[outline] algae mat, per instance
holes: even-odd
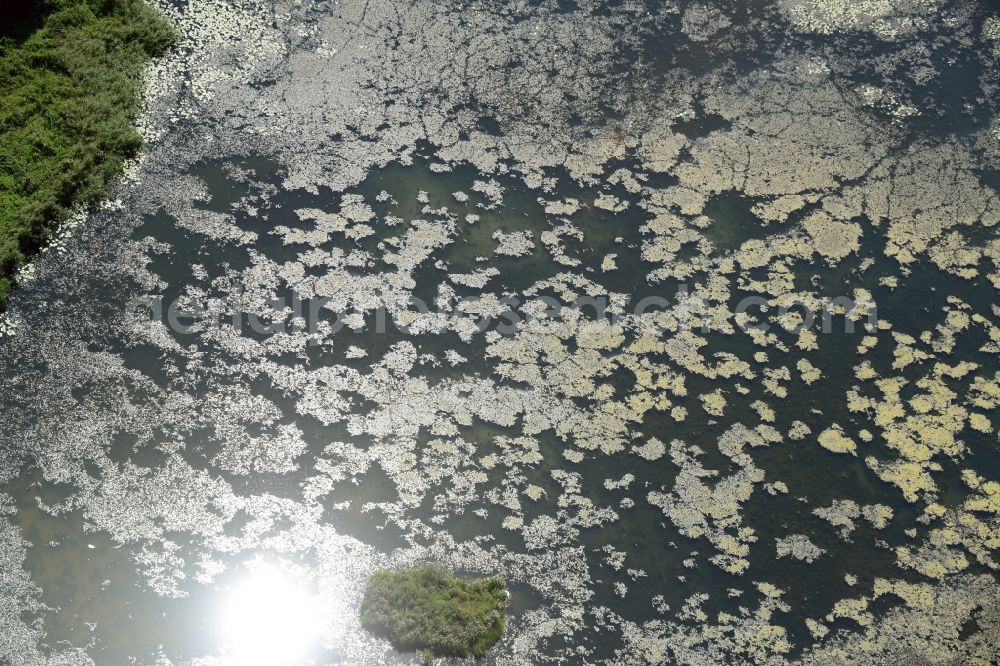
[[[1000,354],[1000,198],[1000,16],[988,2],[791,0],[756,2],[327,3],[162,1],[182,41],[148,72],[149,106],[140,124],[147,146],[99,209],[77,217],[24,273],[1,326],[0,393],[4,517],[0,520],[0,651],[14,664],[414,663],[359,627],[358,607],[370,572],[432,562],[470,576],[501,576],[511,593],[506,634],[483,663],[717,664],[992,663],[999,658]]]

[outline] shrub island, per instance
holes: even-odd
[[[481,656],[498,641],[505,629],[504,613],[508,600],[504,581],[498,578],[459,579],[437,565],[425,564],[407,569],[377,572],[369,578],[360,610],[361,624],[372,633],[386,639],[400,651],[422,651],[426,661],[438,656],[458,657]]]

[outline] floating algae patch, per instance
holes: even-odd
[[[104,533],[94,531],[80,511],[65,507],[70,488],[55,488],[33,473],[6,487],[8,508],[18,510],[13,534],[22,541],[24,561],[8,565],[9,572],[24,571],[36,584],[38,647],[43,654],[65,654],[69,646],[80,646],[94,661],[121,661],[136,658],[154,662],[162,645],[169,645],[171,658],[195,657],[218,647],[212,634],[206,630],[213,621],[214,604],[220,603],[209,590],[201,590],[192,598],[179,593],[168,578],[159,578],[158,573],[166,573],[151,551],[127,548]],[[30,663],[32,650],[11,640],[8,646],[15,663]],[[162,586],[160,594],[135,594],[148,586]],[[75,658],[84,658],[81,650]],[[70,648],[69,659],[76,653]]]

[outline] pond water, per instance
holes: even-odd
[[[181,46],[151,70],[146,148],[104,205],[77,220],[25,273],[0,326],[0,500],[0,654],[13,664],[316,664],[417,663],[360,628],[356,609],[371,572],[431,560],[465,575],[503,575],[511,592],[507,634],[482,662],[618,664],[996,662],[1000,627],[995,552],[1000,543],[1000,313],[994,303],[1000,276],[997,95],[1000,22],[986,3],[845,3],[841,2],[472,4],[200,2],[160,4],[185,35]]]

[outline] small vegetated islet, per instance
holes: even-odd
[[[4,11],[10,18],[0,30],[0,248],[0,309],[11,289],[15,273],[29,257],[47,242],[52,232],[73,207],[93,203],[102,195],[109,181],[121,172],[124,160],[135,154],[142,140],[134,124],[142,102],[144,66],[176,40],[177,33],[169,22],[143,0],[14,0]]]
[[[426,564],[412,568],[393,571],[380,571],[370,576],[360,610],[361,623],[369,631],[388,640],[395,648],[406,651],[422,651],[425,661],[437,656],[463,657],[483,655],[503,634],[505,627],[504,613],[508,600],[504,581],[497,578],[459,579],[438,566]]]

